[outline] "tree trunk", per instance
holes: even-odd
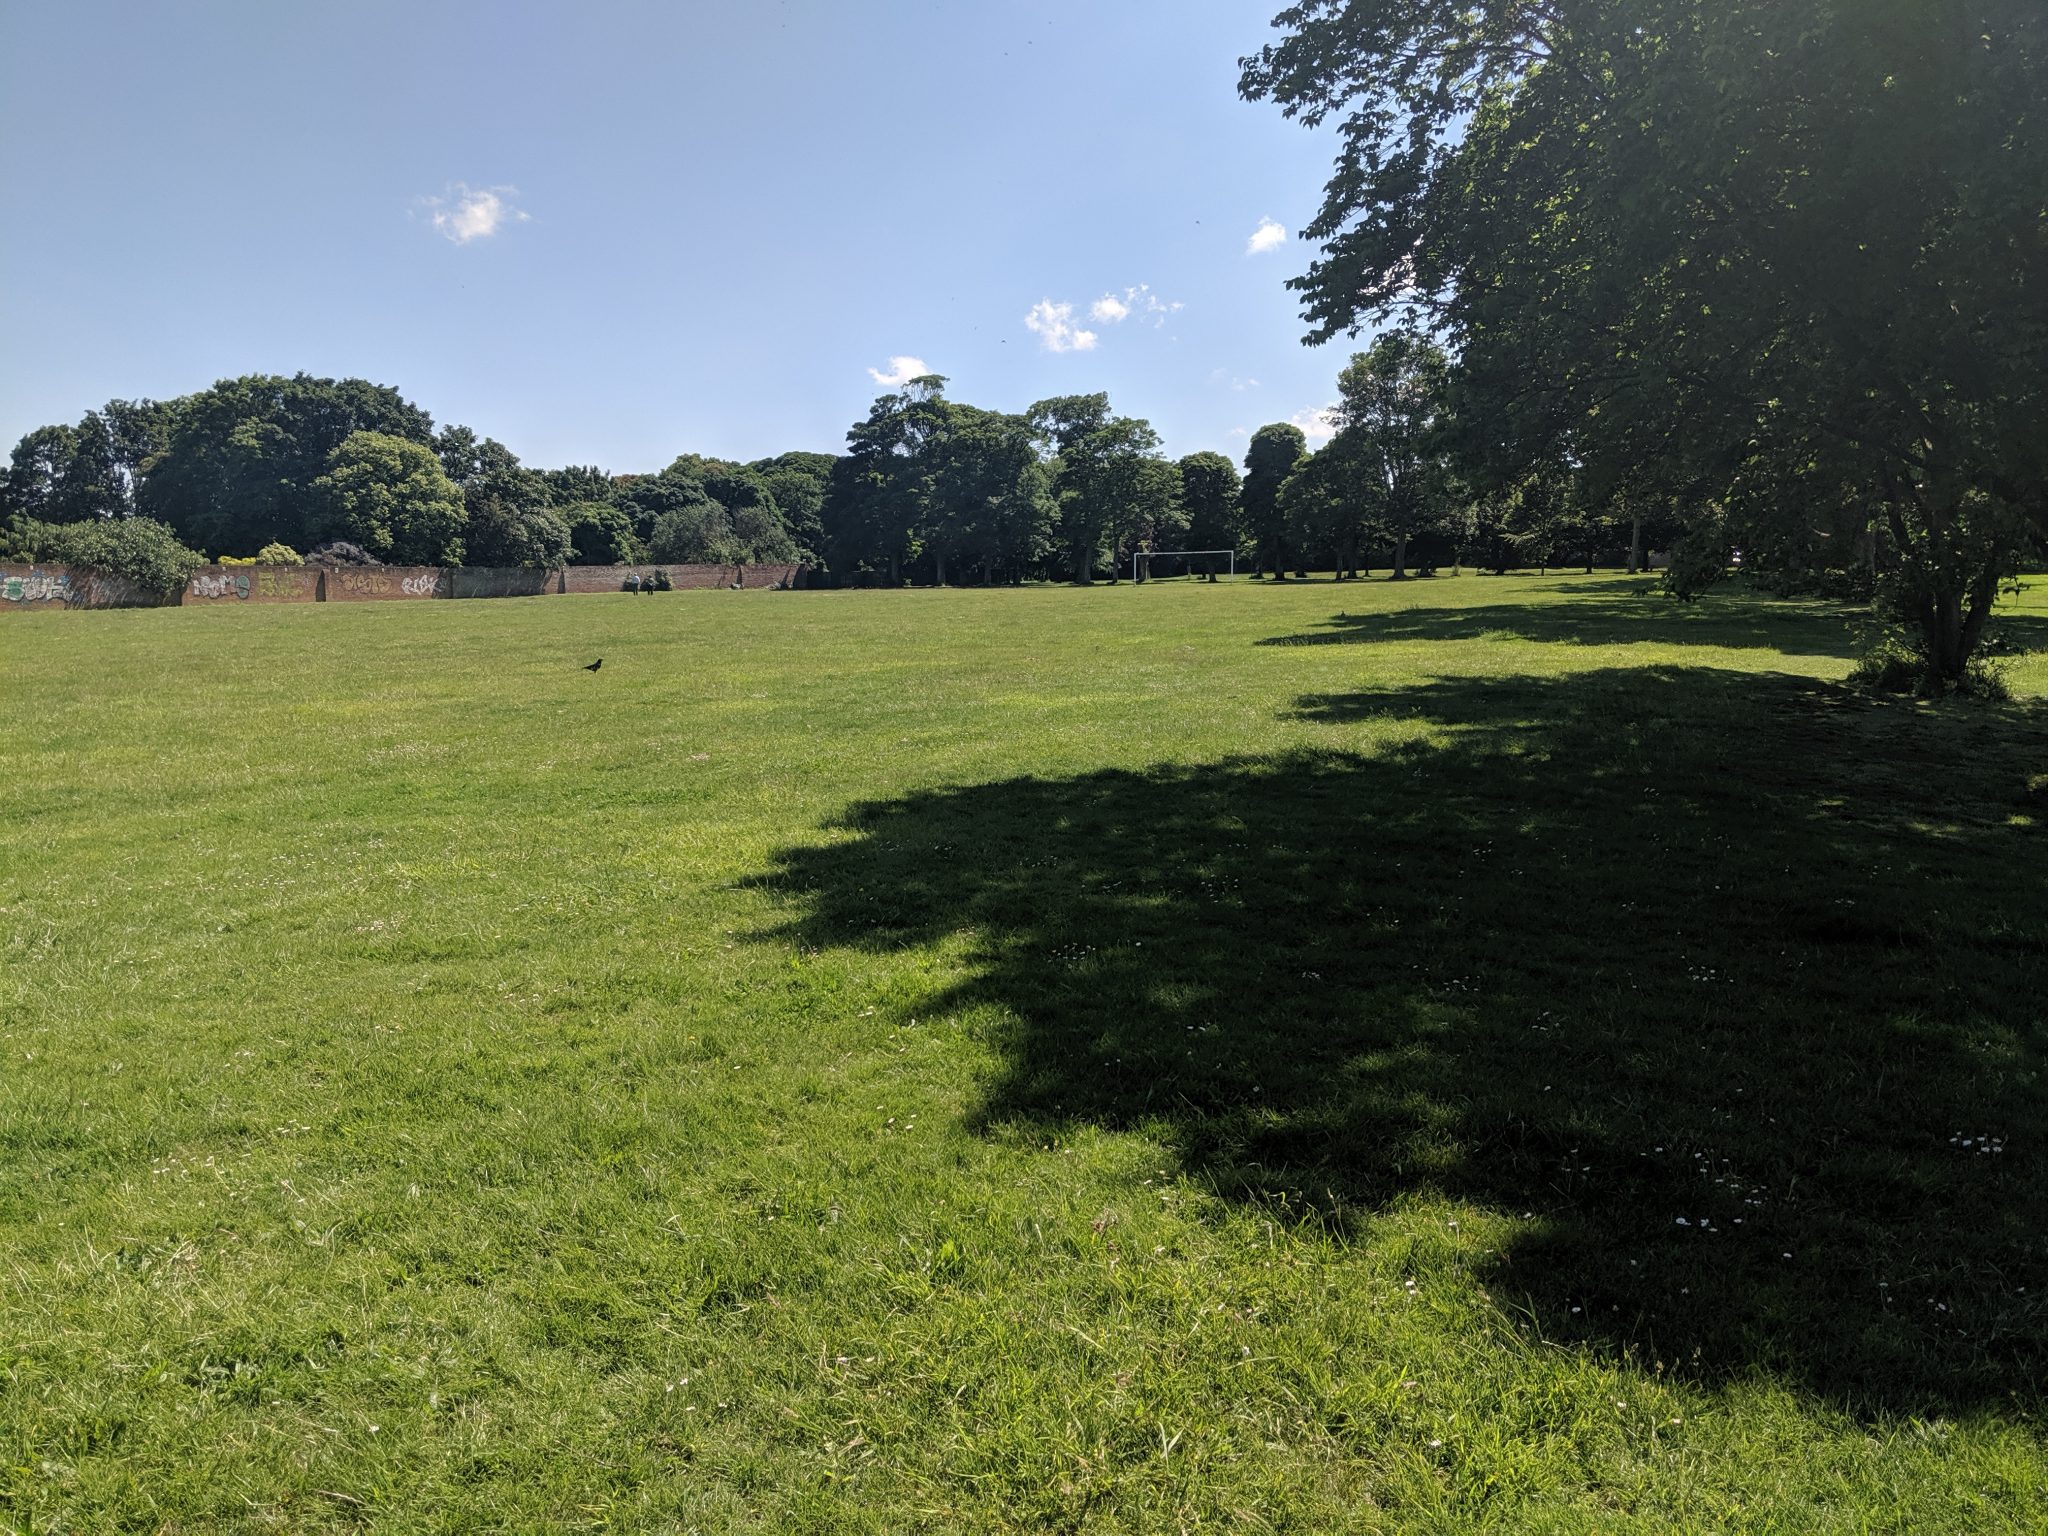
[[[1641,574],[1643,550],[1642,543],[1642,520],[1639,514],[1632,519],[1631,540],[1627,571],[1630,576]]]
[[[892,589],[900,585],[899,562],[898,552],[892,550],[889,556],[888,567],[889,585]]]
[[[935,569],[935,586],[942,588],[946,585],[946,557],[942,551],[934,551]]]
[[[1074,583],[1079,584],[1090,584],[1092,580],[1092,551],[1078,544],[1073,549],[1074,563]]]
[[[1933,679],[1947,689],[1961,680],[1980,643],[1996,597],[1997,576],[1988,574],[1973,583],[1967,593],[1960,591],[1939,592],[1922,600],[1919,605],[1919,625]]]
[[[1408,540],[1405,534],[1396,537],[1393,554],[1394,558],[1391,580],[1406,580],[1405,557],[1406,547]]]

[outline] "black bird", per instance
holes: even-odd
[[[601,657],[596,660],[582,667],[581,669],[594,672],[600,669],[604,658]]]

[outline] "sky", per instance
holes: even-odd
[[[949,397],[1008,411],[1052,395],[1108,390],[1114,409],[1151,420],[1173,456],[1213,448],[1241,461],[1249,432],[1291,418],[1316,434],[1353,343],[1305,348],[1297,298],[1283,286],[1312,258],[1298,231],[1315,212],[1336,142],[1236,96],[1237,59],[1265,42],[1278,0],[701,0],[691,3],[172,3],[0,0],[0,445],[116,398],[170,398],[244,372],[360,376],[393,386],[434,416],[501,439],[527,463],[651,472],[685,451],[745,461],[792,449],[841,451],[846,429],[905,371],[945,374]]]

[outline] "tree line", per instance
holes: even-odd
[[[630,563],[806,564],[817,581],[856,586],[1116,579],[1140,550],[1229,550],[1279,579],[1314,568],[1358,575],[1383,556],[1396,577],[1458,559],[1504,568],[1566,556],[1618,558],[1615,507],[1594,507],[1576,487],[1520,486],[1509,496],[1478,500],[1456,454],[1445,356],[1424,336],[1395,331],[1355,358],[1342,376],[1335,438],[1315,454],[1298,426],[1272,423],[1251,436],[1243,470],[1216,451],[1169,460],[1148,421],[1114,412],[1105,393],[1053,397],[1011,414],[948,399],[945,378],[928,374],[878,397],[839,455],[795,451],[745,464],[686,453],[655,474],[613,474],[592,466],[531,469],[502,444],[461,425],[441,426],[392,388],[362,380],[248,375],[171,401],[114,401],[75,424],[38,427],[17,443],[0,487],[5,549],[18,557],[113,563],[167,583],[200,558],[292,558],[319,551],[395,564],[521,566]]]

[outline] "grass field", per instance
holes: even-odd
[[[727,594],[28,616],[0,620],[0,1370],[0,1531],[2038,1531],[2048,1526],[2048,1251],[2042,1060],[2048,1041],[2048,584],[2004,619],[2016,705],[1877,703],[1846,690],[1857,620],[1840,609],[1725,595],[1685,610],[1616,577],[944,592]]]

